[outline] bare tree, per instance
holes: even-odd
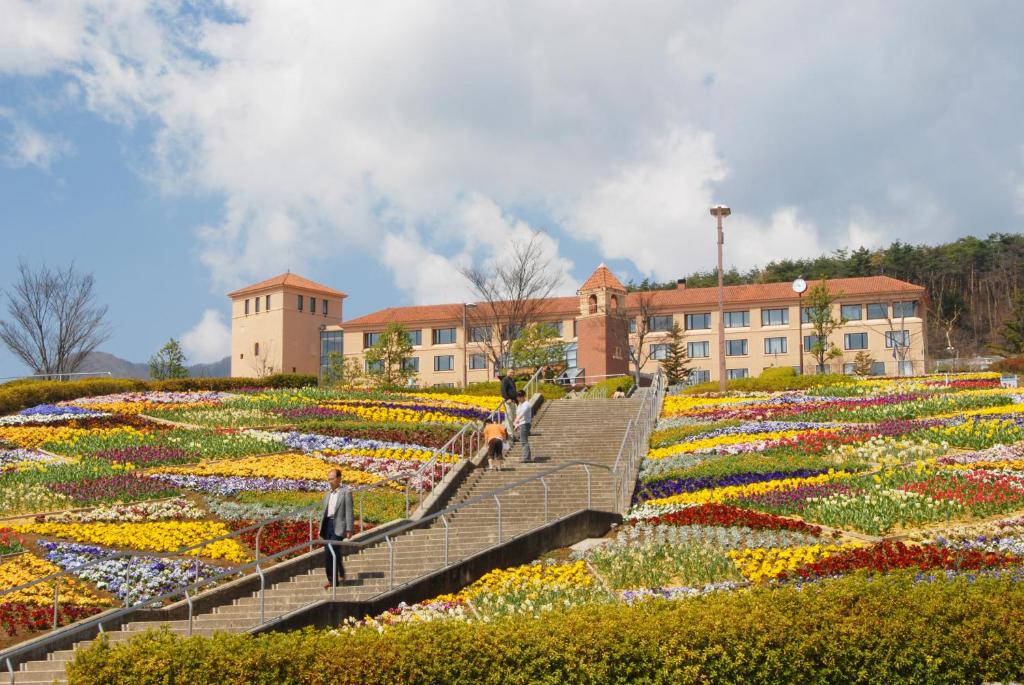
[[[111,333],[105,319],[108,307],[95,304],[94,281],[92,274],[80,274],[72,264],[63,270],[52,270],[46,265],[34,272],[25,262],[19,262],[19,276],[13,287],[7,291],[9,320],[0,321],[0,340],[35,373],[60,376],[74,372],[91,352],[110,337]]]
[[[272,355],[273,341],[269,341],[261,347],[257,341],[253,357],[250,363],[256,378],[262,378],[274,374],[275,370],[273,365],[270,360]]]
[[[654,295],[650,292],[639,292],[636,297],[637,311],[629,316],[637,316],[635,333],[630,335],[630,343],[628,347],[629,358],[634,367],[634,377],[635,385],[639,388],[641,369],[650,358],[649,346],[645,349],[645,340],[650,332],[649,323]]]
[[[544,253],[540,233],[535,232],[529,239],[513,241],[507,254],[498,256],[493,263],[480,267],[472,266],[460,269],[460,273],[468,280],[478,301],[476,306],[469,310],[468,323],[472,328],[488,328],[490,336],[478,335],[467,339],[482,344],[495,367],[499,368],[510,351],[511,343],[527,325],[542,322],[546,298],[550,297],[561,284],[562,276]]]

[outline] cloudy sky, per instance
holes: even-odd
[[[289,269],[347,292],[346,318],[394,304],[457,301],[467,295],[453,267],[487,261],[516,237],[540,229],[570,292],[603,260],[625,278],[668,278],[714,265],[712,203],[730,203],[726,261],[742,268],[779,258],[900,240],[930,244],[970,234],[1020,230],[1024,216],[1024,5],[1019,2],[868,1],[510,2],[189,2],[0,0],[0,286],[10,285],[18,259],[94,271],[116,335],[103,349],[142,362],[170,336],[182,338],[191,361],[212,361],[227,354],[227,290]],[[24,373],[22,365],[2,350],[0,376]]]

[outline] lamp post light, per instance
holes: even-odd
[[[463,362],[462,385],[463,389],[468,388],[468,342],[469,332],[467,326],[467,313],[468,309],[477,307],[476,303],[464,303],[463,308],[463,320],[462,324],[463,330]]]
[[[723,246],[724,242],[723,219],[731,214],[731,209],[724,205],[716,205],[710,209],[711,215],[717,217],[717,242],[718,272],[718,339],[719,387],[721,393],[726,391],[725,336],[724,331],[724,295],[723,272]]]

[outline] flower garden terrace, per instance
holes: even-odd
[[[226,568],[251,561],[259,552],[271,555],[311,539],[310,512],[321,501],[327,470],[338,467],[344,483],[356,488],[357,527],[367,528],[402,517],[460,455],[440,449],[465,423],[485,418],[499,406],[498,397],[421,393],[338,392],[306,388],[236,392],[135,392],[85,398],[31,407],[0,419],[0,592],[70,569],[74,580],[62,581],[57,624],[65,624],[117,605],[131,605],[187,584],[222,574]],[[47,582],[0,596],[0,645],[19,641],[53,627],[53,583]],[[279,518],[260,532],[259,551],[253,522]],[[224,538],[179,556],[175,552],[216,538]]]
[[[374,645],[367,633],[384,639],[396,629],[487,626],[496,622],[503,638],[546,620],[576,621],[584,609],[589,623],[629,605],[648,613],[667,600],[681,607],[732,606],[757,616],[831,593],[873,607],[883,593],[889,603],[941,601],[951,593],[1017,593],[1024,575],[1024,397],[1001,387],[994,373],[953,376],[862,381],[795,392],[666,397],[624,521],[597,545],[577,552],[562,551],[527,565],[495,570],[459,591],[346,622],[338,628],[292,638],[300,643]],[[255,504],[251,491],[240,489],[231,495],[185,490],[181,499],[94,508],[87,518],[67,519],[82,527],[75,540],[56,539],[44,524],[65,521],[46,517],[35,529],[12,527],[0,544],[31,546],[37,539],[35,558],[58,566],[106,548],[85,526],[111,515],[103,509],[140,509],[121,525],[151,521],[146,506],[181,507],[178,523],[228,520],[228,511]],[[238,422],[233,432],[258,441],[270,434],[293,450],[295,470],[303,467],[299,458],[331,459],[335,435],[296,424],[266,423],[264,413]],[[232,459],[209,460],[210,472],[183,472],[199,463],[168,461],[121,470],[117,474],[188,487],[182,477],[232,479],[252,476],[223,473],[216,465],[239,464],[242,469],[264,457],[255,453]],[[21,447],[11,470],[27,474],[51,472],[86,462],[79,453],[45,448],[39,464],[27,457],[35,447]],[[177,638],[117,648],[96,657],[128,668],[126,654],[147,654],[149,649],[176,649]],[[212,424],[187,420],[183,413],[212,411],[198,407],[167,407],[164,415],[198,427]],[[84,576],[81,589],[112,601],[111,592]],[[333,410],[345,402],[317,398],[315,405]],[[263,413],[299,407],[247,406]],[[886,618],[880,615],[864,621],[878,631]],[[939,614],[936,631],[952,631]],[[200,560],[211,568],[222,562],[212,557]],[[81,668],[78,682],[87,682],[89,668]],[[303,480],[290,472],[281,479]]]

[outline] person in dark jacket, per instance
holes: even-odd
[[[516,415],[517,401],[517,390],[515,382],[504,370],[499,370],[498,377],[501,381],[501,388],[500,393],[503,400],[506,428],[511,436],[513,433],[513,424]]]

